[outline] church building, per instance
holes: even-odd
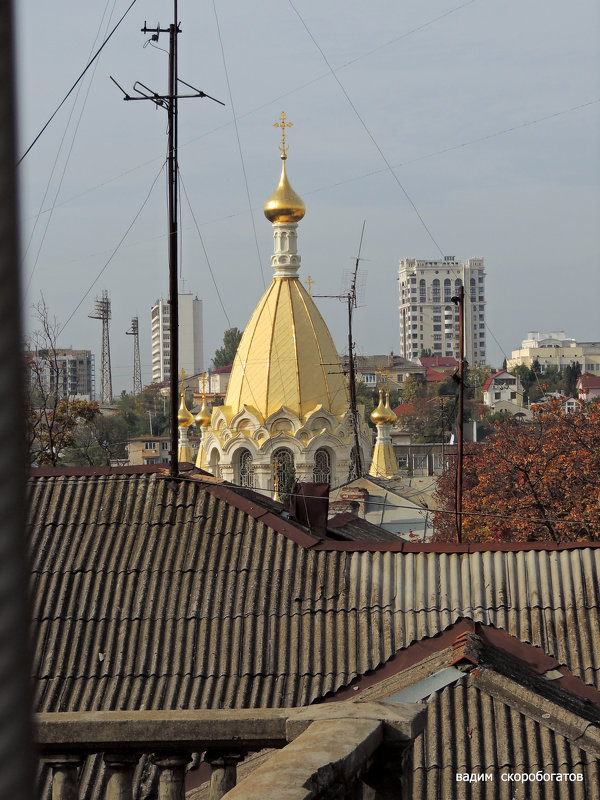
[[[363,421],[355,436],[346,382],[339,356],[330,333],[311,296],[299,279],[300,257],[297,246],[297,228],[305,213],[305,204],[291,186],[286,173],[286,128],[291,126],[282,112],[280,123],[282,171],[278,186],[265,205],[264,212],[273,227],[274,248],[271,260],[273,279],[254,311],[241,339],[235,358],[224,404],[208,412],[205,404],[196,418],[202,429],[202,438],[196,462],[197,466],[238,485],[271,491],[276,497],[293,479],[305,482],[326,482],[337,486],[352,477],[357,443],[360,448],[362,463],[368,463],[371,447],[369,429]]]

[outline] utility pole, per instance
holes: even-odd
[[[131,330],[127,331],[125,335],[132,335],[134,338],[133,342],[134,346],[133,377],[133,395],[136,396],[140,394],[142,390],[141,369],[139,342],[139,322],[138,317],[133,317],[131,323]]]
[[[357,406],[356,391],[355,362],[355,350],[352,331],[352,318],[353,310],[357,305],[357,276],[363,237],[366,222],[363,222],[358,253],[348,293],[337,295],[316,295],[315,298],[335,298],[347,302],[348,314],[348,344],[349,362],[348,369],[350,410],[353,429],[354,444],[351,455],[348,481],[362,476],[362,459],[360,443],[360,424]],[[309,293],[313,282],[309,275]]]
[[[348,341],[349,363],[349,394],[354,436],[354,446],[353,450],[354,456],[351,460],[349,479],[360,478],[363,472],[359,432],[359,420],[356,396],[355,351],[352,330],[352,313],[357,304],[356,281],[364,233],[365,223],[364,221],[351,286],[347,296],[348,312]]]
[[[168,144],[167,151],[168,173],[168,220],[170,339],[170,475],[175,478],[179,472],[178,455],[178,349],[179,339],[177,263],[178,259],[178,162],[177,158],[178,138],[178,119],[177,108],[179,99],[205,97],[223,105],[221,101],[217,100],[178,78],[177,35],[181,32],[177,18],[177,0],[174,0],[174,22],[167,28],[148,28],[145,22],[141,31],[145,34],[151,34],[151,41],[157,42],[161,33],[169,33],[168,93],[162,96],[138,81],[134,84],[133,89],[137,96],[132,96],[125,92],[111,76],[113,81],[123,93],[125,100],[149,100],[159,107],[166,109],[168,118]],[[193,90],[193,94],[177,94],[179,82]]]
[[[465,362],[464,353],[464,286],[460,285],[458,296],[451,298],[452,302],[458,306],[459,316],[459,355],[458,388],[457,433],[457,463],[456,486],[456,522],[457,540],[460,544],[462,537],[462,501],[463,479],[463,449],[464,405],[464,366]]]
[[[100,387],[100,404],[109,405],[112,401],[112,381],[109,334],[109,321],[111,317],[111,304],[107,289],[103,290],[101,299],[96,298],[94,312],[87,317],[102,320],[101,374]]]

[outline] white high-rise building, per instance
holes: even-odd
[[[483,258],[472,258],[463,263],[450,256],[445,256],[443,260],[431,261],[415,259],[403,259],[399,265],[400,355],[409,360],[419,359],[423,350],[429,350],[434,355],[459,359],[459,316],[458,307],[450,298],[457,296],[461,285],[465,288],[464,316],[465,336],[465,358],[471,364],[486,364],[485,285],[485,273]]]
[[[202,372],[204,368],[203,356],[202,301],[190,293],[178,294],[179,316],[179,369],[183,368],[188,376],[196,375]],[[167,300],[158,300],[151,310],[152,359],[152,382],[163,382],[169,380],[170,372],[170,306]]]

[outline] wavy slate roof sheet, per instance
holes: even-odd
[[[463,553],[318,551],[302,545],[215,496],[196,481],[183,481],[175,495],[166,479],[153,474],[35,478],[32,483],[33,567],[32,593],[36,631],[35,672],[42,709],[248,705],[306,704],[349,683],[355,676],[372,669],[415,640],[436,635],[463,616],[498,627],[549,652],[585,681],[600,686],[600,603],[598,583],[600,548]]]
[[[435,636],[462,618],[492,625],[543,649],[585,682],[600,688],[600,547],[586,546],[486,549],[482,546],[440,547],[390,542],[331,542],[318,539],[249,495],[193,479],[173,481],[157,472],[135,471],[104,475],[37,475],[30,480],[30,510],[35,672],[38,710],[288,706],[308,704],[335,692],[389,660],[399,650],[424,637]]]

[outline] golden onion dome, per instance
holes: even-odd
[[[209,426],[211,419],[211,415],[206,403],[206,399],[204,396],[203,403],[200,410],[196,415],[194,419],[199,426],[203,428]]]
[[[186,405],[185,398],[185,391],[181,391],[181,400],[179,408],[177,417],[178,421],[178,427],[189,427],[194,421],[194,417],[188,409]]]
[[[264,213],[267,219],[273,223],[296,223],[304,217],[305,213],[305,204],[299,196],[293,189],[290,184],[287,177],[285,165],[286,158],[285,153],[282,156],[282,169],[279,183],[275,191],[264,206]]]
[[[387,416],[387,424],[391,425],[397,423],[397,417],[395,413],[391,408],[389,402],[389,392],[386,391],[386,401],[384,406]]]
[[[373,423],[377,425],[385,424],[389,424],[389,418],[388,413],[385,406],[383,402],[383,393],[381,389],[379,391],[379,402],[378,406],[374,409],[370,416]]]

